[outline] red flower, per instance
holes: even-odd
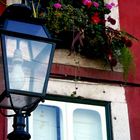
[[[113,67],[117,65],[117,60],[114,58],[113,57],[110,61],[110,65]]]
[[[131,47],[132,45],[132,41],[129,39],[127,39],[125,43],[126,47]]]
[[[131,40],[127,38],[123,37],[122,37],[121,41],[122,39],[122,41],[126,46],[127,47],[131,47],[133,45]]]
[[[92,5],[92,1],[90,0],[84,0],[82,1],[84,5],[86,5],[89,9]]]
[[[88,1],[86,5],[87,5],[88,9],[89,8],[92,6],[92,2],[90,1]]]
[[[91,17],[91,21],[95,24],[99,24],[97,23],[101,22],[101,20],[99,16],[98,12],[94,13],[95,14]]]

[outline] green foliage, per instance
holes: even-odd
[[[127,79],[128,73],[129,75],[130,70],[134,70],[135,66],[134,61],[133,63],[133,58],[131,52],[128,48],[124,47],[120,49],[120,51],[119,60],[123,67],[124,74],[124,78]]]
[[[87,16],[86,16],[82,13],[82,9],[75,8],[71,5],[63,5],[63,9],[62,7],[61,10],[54,10],[54,8],[53,7],[49,7],[47,8],[48,12],[46,16],[45,17],[46,21],[46,25],[50,31],[55,32],[60,32],[65,30],[69,31],[73,30],[74,26],[75,25],[79,26],[77,27],[84,26],[86,23]]]
[[[132,54],[129,49],[132,45],[132,39],[137,39],[129,34],[129,33],[111,28],[112,27],[105,26],[108,21],[111,25],[115,25],[116,21],[110,16],[111,10],[115,4],[113,3],[104,3],[103,0],[64,0],[58,1],[54,0],[50,0],[47,2],[44,0],[33,0],[28,4],[32,6],[33,12],[34,17],[42,18],[46,20],[46,26],[49,30],[52,36],[63,41],[60,46],[66,47],[69,46],[70,51],[77,50],[80,54],[93,59],[98,58],[104,60],[105,64],[109,64],[112,70],[116,66],[118,62],[123,66],[124,73],[124,77],[126,78],[131,68],[134,67]],[[106,19],[104,18],[106,14]]]

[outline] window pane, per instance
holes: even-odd
[[[33,136],[33,140],[60,140],[60,132],[59,115],[59,108],[54,106],[39,105],[39,107],[34,111],[33,118],[33,132],[34,130]]]
[[[102,140],[102,136],[101,121],[100,115],[97,111],[81,109],[76,109],[74,112],[74,140]]]

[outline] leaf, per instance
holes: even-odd
[[[36,18],[37,17],[37,13],[35,9],[33,0],[32,0],[32,4],[33,12],[33,16]]]
[[[122,47],[120,51],[120,53],[119,60],[123,67],[123,71],[125,80],[127,79],[128,75],[131,70],[134,70],[135,66],[134,64],[132,55],[130,50],[126,47]]]
[[[134,36],[130,34],[125,31],[121,31],[121,33],[125,35],[126,36],[127,36],[132,39],[136,39],[134,40],[139,41],[139,39]]]

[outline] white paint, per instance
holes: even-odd
[[[127,104],[125,103],[116,102],[112,102],[111,105],[112,120],[113,130],[113,134],[114,140],[130,140],[130,132],[129,128],[128,115]]]
[[[7,0],[6,4],[7,2],[7,5],[16,4],[14,3],[18,4],[17,3],[20,4],[21,4],[21,0]]]
[[[111,112],[112,120],[113,136],[113,140],[130,140],[130,134],[128,117],[128,113],[126,101],[125,96],[125,91],[123,87],[119,86],[95,83],[92,83],[79,81],[76,83],[76,87],[78,87],[77,93],[75,97],[75,98],[78,96],[88,99],[94,99],[106,101],[111,101]],[[60,95],[69,96],[71,95],[74,90],[75,92],[75,83],[74,81],[66,80],[50,79],[48,87],[48,94]]]
[[[70,55],[69,56],[70,51],[66,49],[57,49],[56,48],[55,53],[53,60],[53,63],[57,63],[66,65],[70,65],[74,66],[78,68],[80,67],[93,68],[102,70],[111,71],[110,67],[109,65],[105,65],[105,63],[99,59],[89,59],[85,57],[78,54],[73,53]],[[118,63],[113,69],[113,70],[118,72],[122,72],[122,66]]]
[[[75,89],[75,85],[76,83],[76,87],[78,87],[77,91],[77,95],[75,96],[80,96],[86,98],[92,99],[96,99],[106,101],[121,102],[125,102],[125,92],[123,87],[119,86],[108,85],[99,83],[95,83],[83,82],[79,81],[75,83],[74,81],[67,80],[51,79],[50,80],[48,86],[48,93],[50,94],[61,95],[70,96]]]
[[[106,25],[111,27],[115,29],[120,29],[119,17],[119,13],[118,0],[104,0],[105,3],[109,3],[109,4],[113,2],[115,5],[111,10],[111,13],[108,15],[110,16],[114,19],[116,20],[116,24],[114,25],[112,25],[108,23]],[[106,18],[108,17],[107,15]]]

